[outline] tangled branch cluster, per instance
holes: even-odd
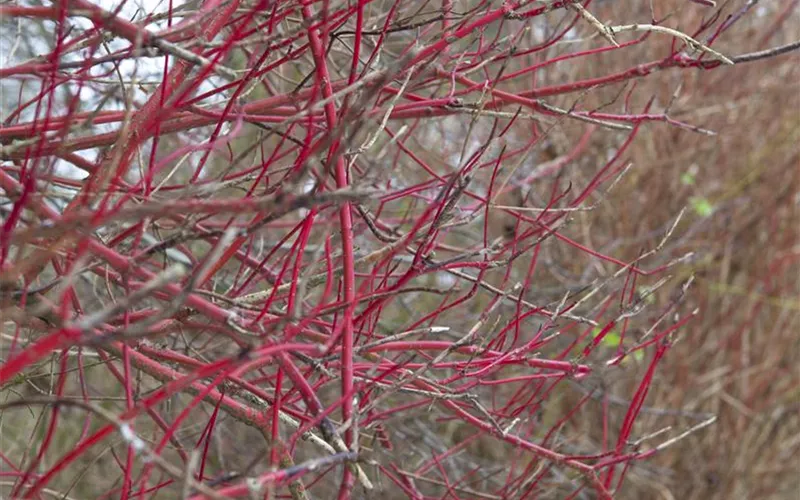
[[[633,466],[714,420],[707,415],[667,436],[636,426],[657,367],[697,311],[683,303],[694,278],[676,280],[668,273],[694,257],[674,250],[683,213],[677,212],[634,257],[600,251],[573,223],[588,212],[607,209],[605,198],[635,167],[626,153],[641,128],[660,122],[693,134],[714,132],[672,117],[671,110],[686,105],[678,88],[667,101],[636,92],[638,81],[658,73],[718,70],[794,50],[798,43],[747,54],[728,54],[715,43],[751,13],[701,5],[703,20],[685,33],[640,5],[625,26],[603,22],[611,12],[605,2],[493,2],[198,0],[141,13],[130,2],[100,6],[87,0],[71,0],[40,6],[2,4],[0,15],[11,46],[0,74],[5,80],[0,160],[3,353],[0,377],[4,416],[33,411],[47,421],[43,435],[26,454],[4,454],[12,498],[77,489],[94,498],[179,495],[191,498],[284,495],[299,498],[361,498],[372,490],[392,498],[528,498],[533,496],[610,498]],[[602,393],[606,378],[640,367],[620,415],[604,409],[600,436],[573,428],[570,422]],[[105,476],[92,473],[91,488],[79,476],[103,446],[112,451]],[[75,424],[67,450],[59,447],[59,430]],[[651,299],[658,292],[670,295],[664,306]],[[589,61],[602,72],[590,74],[581,69]]]

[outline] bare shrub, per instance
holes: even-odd
[[[0,4],[3,40],[1,149],[0,310],[3,323],[0,374],[3,497],[126,498],[552,498],[787,498],[799,486],[792,470],[799,449],[797,324],[798,134],[797,4],[695,1],[645,2],[283,2],[232,0],[105,5],[76,0],[45,5]]]

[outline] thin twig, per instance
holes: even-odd
[[[627,31],[647,31],[667,34],[682,40],[694,50],[699,50],[710,54],[723,63],[729,65],[734,65],[734,61],[719,52],[714,50],[686,34],[674,29],[662,26],[646,24],[629,24],[631,25],[609,26],[607,28],[612,36],[617,33]]]

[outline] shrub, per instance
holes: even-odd
[[[710,495],[709,490],[743,498],[788,494],[798,446],[796,309],[797,285],[789,267],[797,258],[797,64],[791,64],[796,4],[756,6],[756,2],[479,2],[285,2],[221,0],[145,5],[76,0],[45,6],[1,5],[4,40],[2,154],[3,225],[0,235],[3,336],[0,376],[4,494],[12,497],[309,498],[590,498]]]

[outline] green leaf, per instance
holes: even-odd
[[[621,338],[619,334],[616,331],[612,330],[607,332],[601,341],[601,344],[607,347],[615,348],[620,344]],[[593,338],[596,338],[602,332],[603,328],[596,327],[593,331]]]
[[[712,204],[706,198],[700,197],[694,197],[690,199],[690,201],[696,213],[702,217],[708,217],[714,212],[714,208]]]
[[[621,341],[621,337],[617,331],[613,330],[607,332],[600,343],[606,347],[615,349],[619,347]],[[624,364],[631,357],[637,361],[643,360],[645,356],[643,350],[638,350],[628,354],[622,362]],[[595,327],[592,333],[594,339],[601,333],[603,329],[599,327]]]
[[[603,338],[602,343],[608,347],[616,347],[620,344],[621,339],[620,335],[613,331],[607,333],[605,337]]]
[[[683,174],[682,174],[680,179],[683,184],[686,185],[694,185],[695,183],[695,177],[693,173],[688,171]]]

